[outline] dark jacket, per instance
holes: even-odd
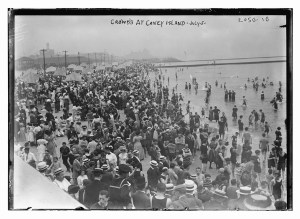
[[[93,180],[90,184],[86,186],[85,193],[85,199],[84,201],[86,206],[90,207],[93,204],[99,201],[99,194],[101,190],[105,190],[104,184],[102,183],[98,180]]]
[[[151,209],[151,206],[150,199],[146,194],[145,192],[141,191],[136,191],[132,196],[133,203],[135,207],[135,209]]]
[[[153,187],[151,188],[156,188],[156,186],[157,186],[160,174],[158,168],[154,168],[150,167],[147,172],[148,182],[148,186]]]

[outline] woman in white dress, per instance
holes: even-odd
[[[27,142],[28,140],[31,144],[35,144],[35,137],[34,133],[33,129],[34,131],[34,126],[29,126],[28,124],[27,131]]]
[[[196,133],[196,142],[197,148],[195,149],[200,150],[201,143],[200,136],[200,128],[197,128]]]
[[[77,177],[77,182],[79,187],[82,188],[83,188],[83,181],[84,179],[88,179],[87,175],[86,174],[85,170],[81,170],[81,174]]]
[[[143,138],[141,135],[139,130],[136,131],[136,136],[133,137],[134,150],[138,150],[139,152],[139,158],[141,161],[144,160],[145,156],[145,153],[141,143],[141,141]]]
[[[120,146],[119,150],[120,150],[121,153],[118,155],[119,159],[119,165],[122,164],[126,164],[127,159],[128,161],[128,156],[126,147],[124,146]]]
[[[44,139],[40,139],[38,140],[37,141],[37,145],[38,143],[37,150],[37,158],[38,162],[43,161],[46,149],[46,146],[45,146],[48,142]]]

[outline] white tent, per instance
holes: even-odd
[[[75,72],[78,73],[82,73],[83,69],[83,67],[81,66],[76,66],[74,69]]]
[[[62,190],[56,185],[41,174],[35,169],[23,161],[16,154],[14,157],[14,168],[13,191],[13,209],[26,209],[30,207],[33,209],[75,209],[79,207],[86,209],[86,207],[73,198],[67,193]]]
[[[55,72],[56,71],[56,67],[51,66],[50,68],[49,66],[46,70],[46,73]]]
[[[67,68],[67,69],[72,70],[77,66],[74,64],[70,64]]]

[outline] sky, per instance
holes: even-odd
[[[141,51],[147,49],[151,55],[159,58],[166,57],[172,57],[184,60],[215,59],[222,58],[254,57],[269,56],[286,56],[286,29],[278,26],[286,24],[285,16],[16,16],[15,21],[15,57],[27,56],[39,53],[40,49],[46,48],[46,43],[50,43],[50,48],[61,54],[63,50],[67,50],[69,54],[102,52],[105,51],[116,56],[123,56],[133,52]],[[129,20],[129,24],[115,24],[122,19],[124,22]],[[190,25],[190,21],[202,23],[204,25]],[[256,19],[255,22],[242,21],[246,18]],[[161,21],[158,25],[151,25],[150,22]],[[182,25],[176,25],[175,21],[181,22]],[[136,22],[144,20],[142,24]]]

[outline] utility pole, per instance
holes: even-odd
[[[104,59],[104,65],[105,63],[105,52],[103,53]]]
[[[47,50],[43,49],[41,50],[39,50],[43,52],[43,56],[44,68],[44,74],[46,74],[45,67],[45,51]]]
[[[111,65],[113,62],[113,55],[111,55]]]
[[[62,52],[66,53],[65,54],[65,69],[67,73],[67,64],[66,55],[67,51],[66,50]]]
[[[97,61],[96,52],[95,54],[95,59],[96,65],[97,67]]]
[[[59,53],[58,56],[58,62],[57,66],[59,67]]]
[[[78,51],[78,60],[80,66],[80,53]]]
[[[88,54],[88,63],[90,69],[90,64],[89,53]]]

